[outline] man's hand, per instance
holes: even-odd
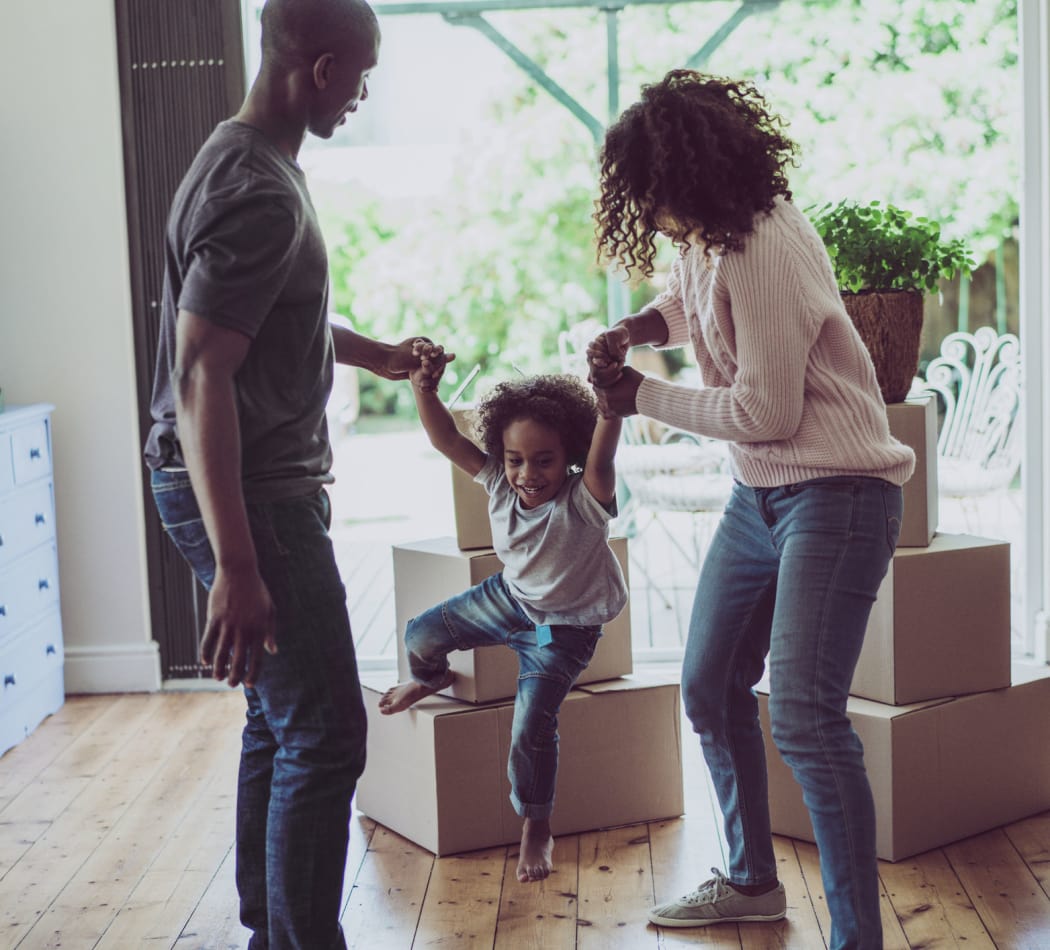
[[[445,366],[455,358],[454,354],[446,354],[443,347],[435,344],[424,338],[417,338],[413,343],[412,351],[418,365],[409,372],[409,377],[414,387],[423,392],[433,392],[437,390],[439,382],[443,374]]]
[[[211,665],[213,678],[220,681],[226,679],[231,688],[243,682],[246,686],[254,686],[260,667],[263,649],[272,654],[276,653],[276,612],[269,593],[257,569],[225,570],[218,568],[209,596],[207,619],[201,646],[201,659],[204,664]]]
[[[614,385],[621,377],[630,345],[630,337],[627,328],[622,325],[617,325],[599,334],[587,346],[588,375],[589,381],[596,387],[606,387]]]
[[[411,371],[419,367],[419,358],[415,352],[416,344],[420,341],[427,343],[432,343],[428,338],[415,336],[404,340],[397,344],[391,345],[383,344],[389,347],[385,360],[379,364],[368,368],[381,377],[393,380],[403,380],[408,378]],[[443,356],[446,363],[455,360],[455,355],[450,353]]]
[[[604,418],[622,417],[637,414],[636,402],[638,389],[645,376],[628,365],[621,369],[617,381],[608,386],[595,386],[594,390],[599,411]]]

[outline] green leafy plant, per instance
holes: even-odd
[[[840,290],[852,293],[868,291],[934,291],[940,278],[950,279],[958,272],[968,276],[975,265],[965,241],[942,239],[939,223],[876,200],[866,204],[845,200],[837,203],[829,203],[808,212],[830,255]]]

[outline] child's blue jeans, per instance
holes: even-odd
[[[244,689],[247,705],[238,779],[236,830],[236,875],[242,923],[253,931],[250,950],[290,950],[302,947],[335,950],[346,946],[339,922],[352,796],[365,763],[367,724],[343,587],[328,534],[331,511],[327,496],[323,490],[312,495],[246,506],[260,571],[277,611],[277,655],[264,653],[256,685]],[[215,561],[187,473],[159,471],[152,474],[152,490],[164,527],[203,585],[210,590],[215,574]]]
[[[738,884],[763,884],[777,879],[771,835],[764,748],[753,686],[760,680],[768,652],[772,738],[802,788],[815,832],[831,923],[830,950],[875,950],[882,947],[873,801],[864,765],[862,746],[846,714],[847,698],[873,602],[896,547],[902,512],[902,489],[878,478],[834,476],[770,489],[735,486],[701,571],[683,666],[683,697],[688,717],[699,736],[724,816],[729,853],[729,879]]]
[[[407,622],[405,640],[412,680],[429,687],[439,686],[449,670],[447,655],[452,651],[500,645],[514,648],[520,661],[508,767],[512,804],[520,817],[539,819],[548,818],[553,809],[558,761],[558,714],[561,703],[591,659],[601,634],[601,626],[552,625],[550,643],[540,645],[535,624],[529,619],[505,585],[501,572],[462,593],[441,603]]]

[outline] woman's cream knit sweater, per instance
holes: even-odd
[[[649,305],[661,313],[669,329],[665,348],[693,344],[703,384],[699,390],[646,376],[637,392],[637,411],[651,418],[705,436],[729,441],[735,478],[751,487],[770,487],[830,476],[867,475],[903,485],[914,469],[914,452],[890,436],[886,412],[869,354],[844,309],[825,247],[809,220],[792,204],[779,198],[769,215],[760,212],[743,248],[709,260],[699,246],[687,249],[673,264],[666,289]]]

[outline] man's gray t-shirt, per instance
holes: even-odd
[[[199,152],[175,195],[168,221],[158,358],[151,409],[154,422],[144,452],[150,469],[184,466],[175,423],[175,407],[171,384],[177,311],[181,309],[252,338],[247,357],[235,376],[241,443],[245,501],[260,502],[310,493],[331,480],[331,452],[324,414],[333,379],[334,350],[328,320],[328,264],[323,238],[301,169],[251,126],[232,120],[220,123]]]
[[[489,514],[495,552],[503,564],[504,580],[530,620],[537,624],[601,625],[615,618],[627,603],[627,588],[619,562],[608,544],[609,523],[615,515],[615,505],[608,511],[586,488],[581,474],[571,474],[553,499],[530,509],[525,507],[505,476],[503,463],[491,456],[475,478],[489,493]]]

